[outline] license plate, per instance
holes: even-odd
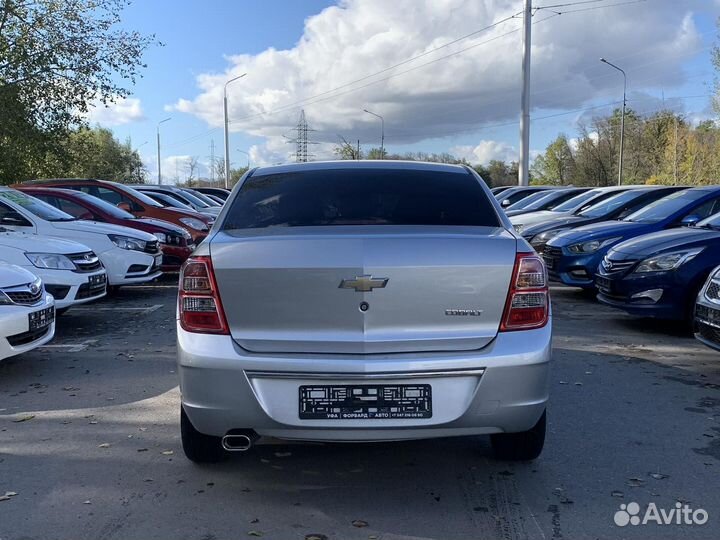
[[[54,309],[55,308],[51,306],[42,310],[30,313],[28,316],[29,320],[29,330],[32,331],[38,330],[48,326],[53,322],[55,313]]]
[[[88,281],[89,285],[93,287],[102,285],[106,283],[106,275],[105,273],[97,275],[89,276]]]
[[[604,292],[611,292],[611,281],[608,279],[600,276],[596,276],[595,280],[595,284],[598,289]]]
[[[432,418],[432,390],[430,385],[365,385],[299,386],[299,419],[389,419]]]

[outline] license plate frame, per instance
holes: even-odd
[[[100,274],[92,275],[88,277],[88,284],[92,287],[98,287],[106,284],[107,280],[107,277],[105,273]]]
[[[595,280],[595,285],[598,290],[602,292],[609,293],[612,291],[612,284],[611,280],[607,278],[602,276],[596,275]]]
[[[54,305],[40,310],[32,312],[28,314],[28,327],[31,332],[46,328],[54,322],[55,316],[55,310]]]
[[[341,384],[337,385],[301,385],[298,390],[298,417],[303,420],[370,420],[427,419],[432,417],[432,387],[428,384]]]

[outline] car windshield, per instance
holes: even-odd
[[[589,207],[578,214],[579,216],[592,218],[601,217],[609,214],[615,210],[643,195],[645,191],[639,190],[633,191],[622,192]]]
[[[694,190],[690,190],[680,191],[660,199],[637,211],[625,218],[624,221],[646,223],[655,223],[667,218],[687,205],[704,197],[709,193],[705,190]]]
[[[178,196],[186,200],[196,207],[201,208],[207,208],[211,206],[199,198],[193,194],[184,190],[179,190],[179,192],[175,192]],[[214,203],[212,206],[215,206]]]
[[[507,211],[522,209],[527,208],[531,204],[543,199],[549,195],[546,191],[540,191],[524,198],[506,208]]]
[[[146,191],[144,194],[159,202],[162,206],[167,207],[178,208],[186,210],[193,210],[193,208],[186,204],[168,195],[161,193]]]
[[[249,177],[242,186],[232,205],[223,226],[225,230],[279,227],[345,225],[407,225],[500,226],[499,218],[477,179],[472,174],[440,171],[414,170],[387,170],[375,168],[365,169],[318,170],[282,173]]]
[[[135,198],[142,202],[143,204],[154,207],[162,207],[162,205],[152,199],[140,191],[131,187],[120,184],[114,184],[118,189],[125,192],[130,196]]]
[[[712,215],[696,224],[696,227],[701,228],[705,228],[715,230],[720,230],[720,213]]]
[[[117,219],[135,219],[134,215],[100,198],[78,191],[73,191],[73,196],[77,197],[86,201],[106,213]]]
[[[76,218],[36,198],[15,190],[4,190],[0,192],[0,197],[17,205],[30,212],[41,219],[52,222],[71,221],[77,220]]]
[[[580,207],[586,202],[592,199],[602,192],[601,190],[591,190],[580,194],[555,207],[550,211],[555,212],[570,212],[575,210]]]
[[[219,206],[218,203],[206,195],[196,191],[190,190],[182,190],[187,194],[189,194],[199,199],[204,202],[209,206]]]

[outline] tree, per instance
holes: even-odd
[[[0,123],[0,180],[7,182],[43,175],[47,165],[40,157],[51,151],[56,152],[63,147],[59,143],[74,129],[84,124],[89,107],[95,103],[106,104],[130,94],[127,83],[134,84],[144,66],[141,60],[146,49],[156,42],[154,36],[144,36],[136,32],[118,28],[122,11],[127,4],[127,0],[77,0],[69,1],[47,0],[0,0],[0,109],[2,116]]]
[[[333,152],[339,159],[344,160],[355,160],[362,159],[362,153],[360,150],[359,143],[357,147],[348,142],[343,136],[339,136],[341,142],[334,147]]]
[[[545,153],[537,157],[534,162],[532,167],[533,173],[539,182],[545,184],[549,184],[566,185],[572,183],[575,175],[575,158],[566,135],[560,134],[546,149]]]
[[[195,179],[195,174],[197,170],[199,162],[199,158],[196,156],[190,156],[188,160],[185,165],[187,172],[186,182],[188,187],[192,187],[193,182]]]

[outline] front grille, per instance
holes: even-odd
[[[75,272],[80,273],[88,273],[97,271],[103,267],[98,257],[91,251],[87,252],[66,255],[75,264],[76,268]]]
[[[184,236],[173,234],[166,234],[166,245],[173,246],[184,246],[186,243]]]
[[[698,332],[702,338],[706,340],[714,343],[720,345],[720,329],[711,326],[700,322],[698,324]]]
[[[710,300],[715,301],[720,301],[720,283],[715,281],[711,281],[708,286],[705,293],[705,297]]]
[[[19,291],[4,291],[5,293],[12,302],[16,304],[27,305],[33,305],[38,303],[42,299],[43,293],[42,288],[38,288],[40,289],[35,293],[29,290]]]
[[[46,285],[45,287],[46,291],[52,295],[56,300],[61,300],[65,298],[69,292],[71,287],[70,286],[56,285]]]
[[[10,345],[14,347],[25,345],[33,342],[45,336],[50,330],[51,326],[46,326],[46,327],[31,331],[27,331],[22,333],[7,337],[7,340]]]
[[[154,254],[159,252],[159,241],[155,240],[153,241],[147,241],[144,252]]]
[[[601,264],[602,269],[605,274],[610,275],[620,274],[626,272],[636,264],[638,260],[615,260],[611,259],[607,256],[605,256],[602,261]]]
[[[548,270],[551,273],[556,270],[559,260],[562,255],[562,250],[559,248],[549,246],[545,246],[542,252],[542,256]]]

